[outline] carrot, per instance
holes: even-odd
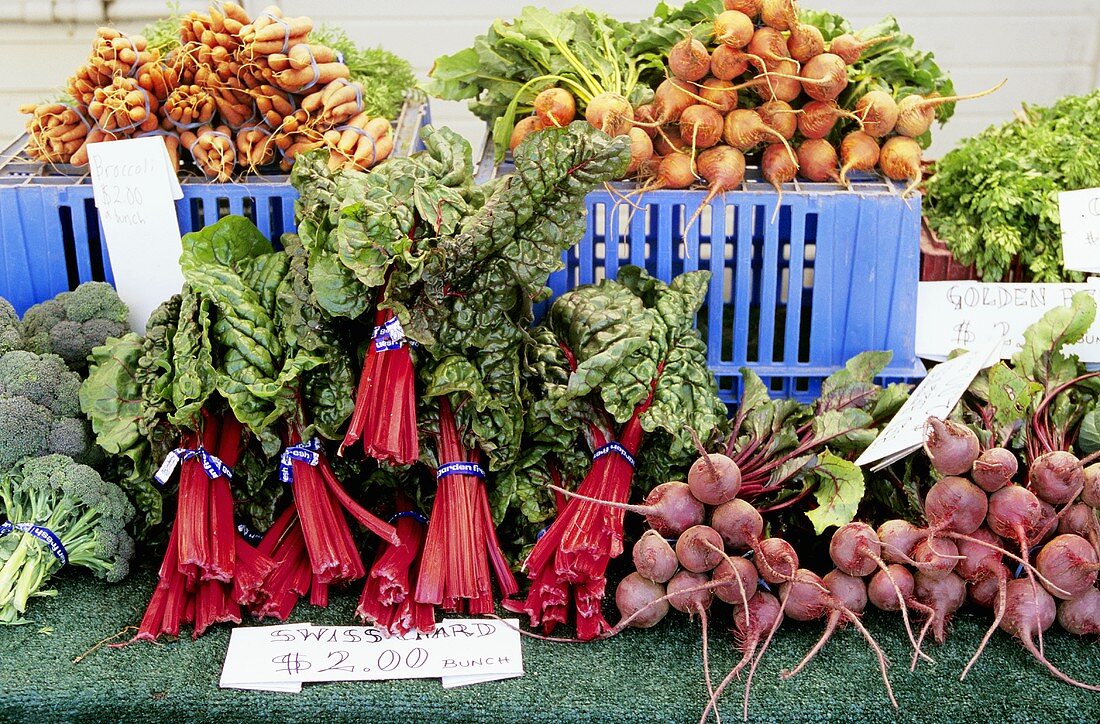
[[[348,67],[342,63],[324,63],[316,66],[299,70],[288,70],[274,73],[275,84],[287,91],[299,93],[319,85],[323,86],[338,78],[348,78],[350,74]]]
[[[255,42],[267,42],[307,35],[313,28],[312,20],[304,16],[298,18],[284,19],[280,18],[263,27],[257,27],[254,38]]]
[[[334,50],[326,46],[306,44],[302,43],[290,49],[288,56],[291,67],[298,69],[309,67],[316,63],[325,63],[338,62],[339,54]]]

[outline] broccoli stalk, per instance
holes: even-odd
[[[53,595],[57,593],[43,588],[52,575],[64,565],[61,558],[47,543],[31,531],[21,529],[20,524],[31,524],[52,533],[63,547],[67,564],[90,569],[96,576],[115,583],[127,575],[135,546],[124,528],[134,515],[134,509],[121,489],[114,484],[103,480],[95,470],[60,454],[26,460],[0,477],[0,507],[9,524],[4,530],[9,530],[0,540],[0,623],[24,623],[23,615],[32,597]]]

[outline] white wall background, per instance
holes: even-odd
[[[897,16],[902,28],[916,37],[917,46],[934,52],[940,65],[950,72],[960,93],[984,89],[1007,77],[1010,82],[994,96],[960,105],[951,124],[936,133],[933,155],[940,155],[959,139],[1010,117],[1022,102],[1047,103],[1064,94],[1088,92],[1100,85],[1100,0],[1055,0],[1050,4],[1019,0],[804,0],[803,6],[841,13],[859,28],[891,13]],[[10,71],[0,84],[0,139],[9,139],[21,132],[23,121],[15,109],[22,103],[40,100],[61,86],[86,55],[96,26],[108,21],[131,33],[166,11],[164,0],[0,0],[0,65]],[[648,12],[657,0],[307,0],[246,0],[245,5],[253,12],[274,1],[289,15],[309,14],[317,21],[340,24],[359,43],[382,46],[409,59],[421,74],[426,73],[435,57],[468,47],[495,17],[511,17],[526,3],[560,9],[580,4],[624,18],[636,18]],[[484,127],[459,103],[432,102],[435,123],[449,125],[480,145]],[[182,10],[205,9],[205,0],[180,0]]]

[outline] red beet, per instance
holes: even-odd
[[[1001,625],[1002,629],[1017,638],[1029,652],[1051,672],[1054,676],[1067,683],[1091,691],[1100,691],[1100,686],[1086,684],[1070,677],[1054,666],[1046,657],[1042,649],[1036,647],[1035,638],[1039,639],[1041,645],[1042,635],[1054,622],[1056,615],[1055,601],[1045,589],[1026,579],[1017,579],[1009,582],[1008,586],[1006,610]]]
[[[1018,471],[1018,460],[1015,454],[1005,448],[995,447],[983,451],[974,464],[971,473],[974,482],[987,493],[993,493],[1010,483]]]
[[[649,628],[660,622],[669,611],[669,602],[664,598],[666,594],[665,586],[645,578],[636,572],[628,575],[618,585],[615,596],[616,605],[623,619],[631,618],[629,626],[637,628]]]
[[[1082,502],[1094,509],[1100,509],[1100,462],[1085,468],[1085,485],[1080,497]]]
[[[644,532],[634,546],[632,552],[633,561],[636,571],[646,579],[659,583],[667,583],[676,572],[679,566],[679,562],[673,548],[659,533],[651,529]]]
[[[932,486],[925,497],[925,513],[933,530],[940,531],[944,530],[968,535],[978,529],[985,519],[988,509],[988,500],[982,489],[964,478],[950,476],[941,479]]]
[[[949,540],[926,537],[915,546],[911,555],[917,566],[918,570],[927,578],[938,579],[951,575],[958,561],[958,549],[954,542]]]
[[[754,562],[761,577],[766,582],[774,585],[791,579],[798,567],[798,557],[793,547],[783,539],[773,537],[761,540],[753,549],[755,554]]]
[[[1087,539],[1071,534],[1062,534],[1046,543],[1036,558],[1035,564],[1038,571],[1054,585],[1046,590],[1058,598],[1069,599],[1079,596],[1095,586],[1100,569],[1096,552]]]
[[[934,637],[937,642],[942,644],[946,639],[948,621],[966,600],[966,585],[960,577],[951,572],[942,578],[932,578],[919,571],[915,577],[915,598],[933,610],[931,624]]]
[[[1072,600],[1059,602],[1057,620],[1061,627],[1071,634],[1081,636],[1100,635],[1100,589],[1092,588],[1083,594]]]
[[[734,605],[734,633],[739,649],[743,655],[738,663],[715,689],[702,716],[705,721],[710,711],[716,706],[718,698],[733,679],[737,677],[746,665],[753,661],[746,683],[744,699],[744,708],[747,718],[747,709],[752,680],[756,665],[762,657],[773,635],[783,620],[782,604],[771,594],[763,591],[759,591],[748,600],[747,606]]]
[[[763,533],[764,522],[760,513],[747,501],[737,498],[717,507],[712,514],[710,523],[712,528],[718,531],[726,545],[731,551],[742,552],[755,548]]]
[[[1063,451],[1052,451],[1039,456],[1032,462],[1028,473],[1029,489],[1041,499],[1053,505],[1059,506],[1067,503],[1084,488],[1086,480],[1084,469],[1078,458],[1071,453]]]
[[[741,473],[735,462],[724,454],[708,454],[698,458],[688,471],[687,483],[693,495],[704,504],[715,506],[721,505],[735,499],[741,486]]]
[[[910,554],[918,542],[927,536],[927,532],[904,520],[897,519],[884,522],[878,529],[877,535],[882,545],[882,553],[885,561],[893,563],[908,563]]]
[[[865,638],[877,657],[889,699],[896,709],[897,705],[887,674],[885,657],[881,649],[859,619],[858,613],[866,606],[867,600],[866,588],[862,580],[837,571],[830,572],[823,580],[807,569],[798,569],[791,581],[782,585],[780,596],[786,603],[785,612],[792,620],[811,621],[826,616],[826,627],[821,637],[799,663],[793,668],[782,672],[781,679],[791,678],[804,668],[829,640],[841,622],[846,621],[855,626]]]
[[[702,522],[705,516],[705,508],[691,493],[687,484],[679,482],[668,482],[657,486],[647,495],[644,505],[633,505],[601,500],[578,494],[557,486],[549,486],[554,490],[568,496],[595,503],[599,503],[645,516],[651,528],[664,537],[672,538],[677,537],[689,528]]]
[[[717,531],[707,525],[696,525],[683,532],[677,541],[675,548],[677,558],[683,568],[693,573],[704,573],[712,570],[725,558],[722,549],[723,540]]]
[[[924,447],[934,469],[942,475],[961,475],[970,471],[980,452],[980,444],[976,435],[970,428],[953,421],[931,417],[928,421],[928,425]]]
[[[865,523],[853,522],[838,528],[830,540],[829,553],[833,564],[841,571],[851,576],[864,577],[880,568],[880,557],[881,545],[875,530]]]
[[[728,585],[722,586],[714,589],[715,596],[725,602],[735,605],[744,605],[747,601],[756,592],[758,583],[758,574],[754,565],[747,559],[740,557],[727,557],[715,568],[712,574],[712,581],[729,581]]]

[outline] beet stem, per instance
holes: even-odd
[[[906,632],[913,647],[915,656],[922,658],[931,664],[935,664],[935,660],[923,652],[918,645],[912,629],[908,614],[908,607],[901,591],[897,583],[886,564],[880,557],[872,555],[868,552],[876,563],[877,566],[885,573],[893,588],[900,606],[900,610]],[[861,549],[866,549],[866,546],[861,546]]]
[[[780,679],[787,680],[798,674],[820,651],[829,640],[835,631],[840,621],[842,613],[840,609],[836,609],[831,611],[827,619],[827,624],[822,634],[812,648],[808,651],[800,662],[793,669],[781,671]]]
[[[917,651],[920,651],[922,644],[934,622],[936,613],[934,609],[911,598],[907,603],[913,608],[926,614],[927,618],[917,639],[916,649],[911,660],[910,671],[915,671],[918,661]]]
[[[1090,691],[1100,692],[1100,686],[1087,684],[1072,678],[1060,670],[1047,660],[1043,654],[1035,648],[1034,643],[1029,636],[1019,639],[1027,651],[1030,653],[1039,661],[1057,678],[1070,685]]]
[[[842,609],[846,617],[862,634],[877,657],[884,684],[890,701],[895,709],[899,708],[888,677],[886,657],[879,646],[870,633],[864,626],[857,615],[847,609]]]
[[[759,652],[756,656],[751,665],[747,676],[743,704],[743,721],[748,722],[748,708],[751,683],[757,667],[759,663],[766,651],[777,629],[782,622],[786,604],[790,591],[790,587],[788,587],[780,602],[780,611],[772,625]]]
[[[980,657],[995,631],[999,628],[1001,622],[1006,608],[1006,603],[1007,587],[1004,575],[999,575],[998,597],[995,609],[995,617],[993,622],[985,634],[979,646],[959,677],[960,681],[964,680],[970,670]]]
[[[704,677],[709,697],[713,701],[716,697],[710,672],[709,659],[708,622],[706,608],[698,605],[697,610],[700,617],[702,629],[702,654]],[[715,714],[717,724],[721,724],[720,714],[716,707]]]

